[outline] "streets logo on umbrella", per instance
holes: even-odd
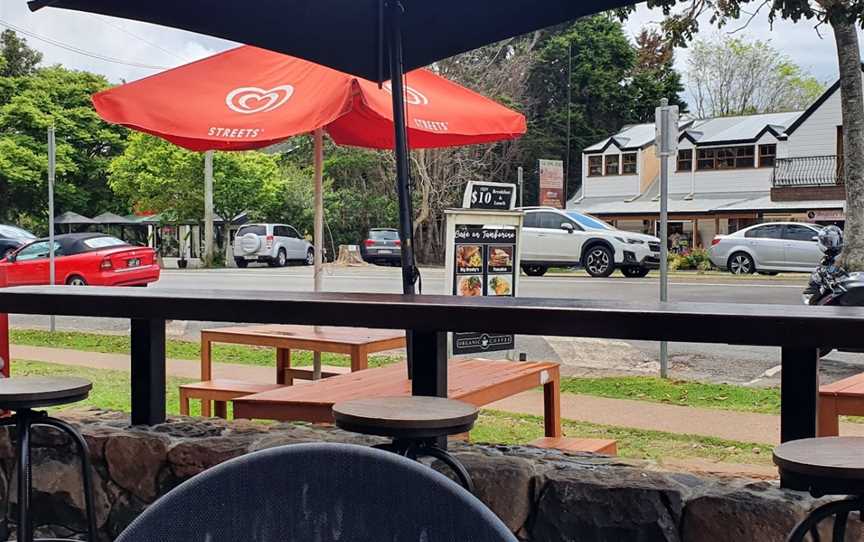
[[[256,87],[244,87],[238,88],[228,93],[225,100],[227,107],[233,111],[242,114],[253,114],[269,112],[274,110],[285,104],[293,95],[294,91],[294,87],[290,85],[283,85],[267,90]]]

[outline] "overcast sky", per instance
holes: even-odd
[[[0,0],[0,28],[10,25],[85,53],[92,53],[118,62],[95,58],[41,40],[34,36],[25,36],[31,45],[43,52],[45,64],[59,63],[71,68],[86,70],[103,74],[113,82],[129,81],[157,73],[158,69],[143,68],[139,65],[158,67],[174,67],[224,50],[236,45],[227,41],[182,31],[136,22],[68,11],[48,9],[33,14],[27,9],[25,0]],[[760,14],[738,35],[770,41],[779,50],[823,82],[830,83],[837,77],[837,61],[831,29],[824,26],[820,29],[822,37],[813,29],[814,23],[803,22],[796,24],[780,21],[771,28],[764,14]],[[662,14],[641,7],[634,17],[626,23],[627,33],[634,37],[643,26],[661,20]],[[680,70],[686,70],[687,49],[677,51],[676,61]],[[717,32],[706,23],[700,34],[708,37]],[[733,24],[723,31],[729,31],[741,26]]]

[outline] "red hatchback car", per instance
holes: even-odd
[[[117,238],[100,233],[77,233],[55,235],[55,283],[71,285],[132,286],[143,286],[159,279],[160,271],[153,248],[133,246]],[[25,245],[0,261],[0,271],[5,277],[8,286],[34,285],[49,285],[49,240],[42,238]]]

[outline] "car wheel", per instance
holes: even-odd
[[[523,265],[522,268],[526,275],[533,277],[537,277],[545,275],[548,269],[546,266],[534,264],[530,264],[526,265]]]
[[[305,261],[305,265],[309,266],[314,265],[315,261],[314,250],[310,248],[307,252],[307,253]]]
[[[646,276],[649,272],[649,268],[639,267],[625,267],[620,269],[624,276],[630,278],[642,278]]]
[[[83,277],[76,275],[67,278],[66,284],[72,286],[86,286],[87,284],[86,280]]]
[[[269,267],[286,267],[288,262],[287,257],[285,250],[280,248],[277,253],[276,257],[269,261]]]
[[[238,268],[247,268],[249,262],[243,258],[235,258],[235,262]]]
[[[611,250],[607,247],[603,245],[596,245],[589,248],[584,257],[583,267],[592,277],[607,277],[611,275],[615,268],[614,263],[614,256]]]
[[[730,256],[727,266],[730,272],[737,275],[751,274],[756,271],[755,267],[755,263],[752,257],[748,254],[744,252],[736,252]]]

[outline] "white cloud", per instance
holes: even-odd
[[[235,46],[232,42],[198,34],[132,21],[63,10],[44,9],[32,14],[28,9],[25,0],[1,0],[0,5],[0,28],[7,23],[69,46],[121,60],[133,64],[163,67],[173,67],[205,57]],[[25,36],[29,44],[43,53],[45,64],[61,64],[70,68],[90,71],[105,75],[112,82],[131,81],[157,73],[159,69],[148,69],[100,60],[47,43],[36,38]]]

